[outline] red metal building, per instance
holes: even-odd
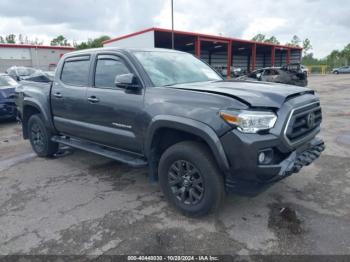
[[[290,63],[300,63],[301,59],[301,48],[269,43],[264,43],[234,38],[174,30],[175,49],[191,53],[195,55],[208,63],[218,70],[224,70],[229,73],[233,67],[240,68],[245,71],[252,71],[259,68],[274,66],[280,66]],[[155,47],[162,48],[171,48],[172,30],[152,27],[147,29],[112,39],[104,42],[105,47],[112,46],[130,48],[151,48]]]

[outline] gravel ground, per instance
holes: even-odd
[[[89,254],[93,255],[110,254],[224,254],[252,255],[263,254],[350,254],[350,75],[310,76],[310,86],[316,90],[321,99],[324,117],[322,136],[326,140],[327,149],[315,163],[292,176],[275,185],[267,191],[254,198],[249,198],[232,195],[227,197],[221,211],[201,219],[191,219],[184,217],[168,205],[164,199],[157,184],[149,184],[146,169],[134,169],[102,157],[78,150],[69,151],[52,159],[37,158],[32,152],[29,143],[21,139],[21,127],[16,123],[0,122],[0,255],[11,254]],[[280,212],[283,207],[285,211],[283,217]]]

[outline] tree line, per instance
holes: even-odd
[[[32,39],[27,36],[22,36],[24,35],[20,34],[17,36],[14,34],[7,34],[9,35],[1,36],[0,34],[0,44],[22,44],[39,45],[43,45],[44,42],[39,40],[38,38]]]
[[[302,64],[307,65],[327,65],[332,68],[346,65],[350,65],[350,43],[341,50],[334,50],[328,55],[324,58],[320,59],[314,57],[313,53],[311,51],[313,48],[310,40],[306,37],[303,41],[295,34],[290,41],[284,44],[288,46],[299,47],[303,47],[303,53]],[[72,46],[78,50],[82,49],[95,48],[102,47],[104,41],[111,39],[109,36],[105,35],[79,43],[69,41],[67,38],[62,35],[59,35],[51,40],[50,45],[53,46]],[[0,36],[0,43],[15,44],[22,44],[43,45],[44,41],[42,41],[36,38],[32,39],[26,36],[19,34],[18,36],[14,34],[9,34],[4,36]],[[269,37],[263,34],[259,33],[252,38],[253,41],[277,44],[280,44],[280,41],[274,36]]]
[[[296,35],[294,35],[290,41],[286,43],[285,44],[285,45],[293,47],[302,47],[303,49],[303,54],[304,56],[307,55],[312,48],[311,41],[307,38],[306,38],[303,40],[302,40]],[[260,34],[255,35],[251,40],[259,42],[271,43],[276,44],[280,44],[280,41],[274,36],[268,37],[263,34],[259,33]]]
[[[78,50],[91,48],[95,48],[102,47],[104,41],[111,39],[109,36],[104,35],[93,39],[89,39],[85,42],[82,42],[78,44],[75,42],[73,42],[73,44],[74,48]],[[51,40],[50,45],[53,46],[71,46],[71,45],[68,41],[63,35],[60,35],[55,38]]]
[[[314,55],[311,51],[313,48],[311,42],[308,38],[302,40],[296,35],[294,35],[291,40],[284,45],[295,47],[303,47],[303,55],[301,63],[305,65],[327,65],[331,68],[338,67],[346,65],[350,65],[350,43],[341,50],[334,50],[328,55],[324,58],[319,59],[314,57]],[[260,33],[252,38],[253,41],[269,43],[280,44],[279,40],[274,36],[268,37]]]
[[[102,47],[104,41],[111,39],[109,36],[101,36],[94,39],[88,39],[87,41],[79,43],[79,44],[75,42],[71,43],[67,38],[62,35],[59,35],[51,40],[50,43],[51,46],[72,46],[76,49],[82,49],[93,48]],[[0,44],[22,44],[39,45],[43,45],[44,41],[39,40],[38,38],[32,39],[27,36],[23,36],[22,34],[17,35],[13,34],[7,34],[9,35],[1,36],[0,34]]]

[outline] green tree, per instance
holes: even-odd
[[[287,46],[298,47],[300,47],[301,40],[300,39],[297,35],[294,35],[289,43],[286,43]]]
[[[103,42],[108,40],[111,39],[109,36],[100,36],[100,37],[93,39],[88,39],[88,41],[86,42],[82,42],[79,44],[75,44],[75,48],[79,50],[83,49],[94,48],[103,47]]]
[[[3,43],[1,44],[5,43],[5,41],[3,37],[1,35],[0,37],[0,43]]]
[[[303,50],[304,56],[307,55],[310,50],[312,50],[313,46],[312,48],[311,42],[307,37],[305,40],[304,38],[303,45]]]
[[[53,39],[52,40],[50,44],[52,46],[70,46],[70,42],[69,44],[68,41],[63,35],[60,35],[55,38]]]
[[[18,40],[19,44],[24,44],[23,35],[21,34],[18,35]]]
[[[345,65],[349,65],[350,63],[350,42],[348,45],[344,47],[344,48],[340,53],[345,62]]]
[[[271,36],[270,38],[265,39],[264,43],[265,42],[268,43],[279,44],[280,44],[280,43],[275,36]]]
[[[10,34],[5,37],[6,41],[6,43],[11,44],[15,44],[16,42],[16,35],[12,34]]]
[[[342,65],[342,56],[341,52],[337,50],[333,50],[326,58],[326,64],[333,68],[336,67],[338,67]]]
[[[266,40],[266,36],[264,34],[258,33],[260,34],[255,35],[251,40],[259,42],[264,42]]]

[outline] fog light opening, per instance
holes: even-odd
[[[260,164],[264,163],[265,159],[265,154],[266,153],[262,152],[260,154],[259,152],[258,159],[258,160]]]
[[[258,155],[258,163],[262,165],[267,165],[272,163],[273,159],[273,150],[271,149],[266,149],[264,150],[259,152]]]

